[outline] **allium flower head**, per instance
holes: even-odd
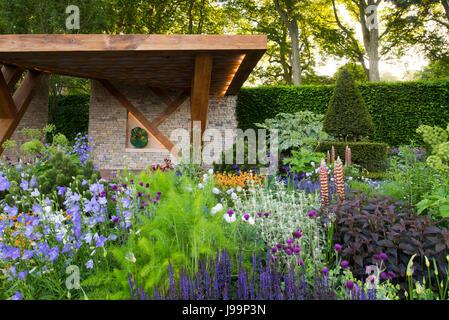
[[[340,244],[336,244],[335,243],[334,248],[336,251],[341,251],[342,247]]]

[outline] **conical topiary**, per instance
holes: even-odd
[[[324,119],[323,126],[324,131],[332,136],[337,137],[343,140],[352,139],[356,142],[357,137],[366,136],[374,130],[374,126],[361,94],[351,74],[347,69],[343,69],[339,75],[334,92],[331,98],[327,112]]]

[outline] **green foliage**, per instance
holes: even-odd
[[[426,193],[432,190],[440,177],[437,172],[428,166],[421,159],[415,148],[406,146],[401,148],[397,156],[393,156],[390,162],[390,167],[388,171],[388,182],[384,183],[380,192],[383,194],[391,196],[395,201],[404,201],[412,205],[413,205],[422,200]]]
[[[48,161],[38,164],[34,170],[37,177],[37,181],[39,186],[39,191],[43,194],[49,194],[56,190],[56,186],[63,187],[68,187],[73,180],[76,179],[80,181],[84,179],[93,182],[99,179],[100,174],[99,171],[95,170],[92,161],[88,160],[82,167],[80,161],[75,155],[65,155],[62,151],[58,151]]]
[[[347,145],[352,151],[352,162],[360,165],[368,169],[375,169],[382,165],[382,163],[386,161],[388,156],[388,145],[384,143],[364,142],[344,142],[324,141],[320,141],[317,147],[316,151],[324,153],[330,152],[333,146],[335,150],[336,157],[340,157],[342,160],[345,159],[345,149]]]
[[[449,81],[425,82],[418,82],[374,83],[363,83],[358,86],[374,124],[375,130],[369,137],[371,141],[384,142],[391,146],[396,146],[408,144],[413,140],[419,143],[423,143],[420,134],[416,133],[416,129],[423,124],[440,126],[446,126],[449,121]],[[293,113],[307,110],[319,114],[325,114],[333,91],[335,86],[261,86],[253,88],[243,88],[239,91],[236,114],[239,128],[245,130],[249,128],[257,128],[256,123],[262,123],[267,119],[273,118],[279,113]]]
[[[21,151],[26,155],[36,155],[41,154],[44,150],[45,148],[41,141],[32,139],[34,140],[23,143],[21,147]]]
[[[348,62],[337,70],[337,71],[334,75],[334,79],[337,80],[342,70],[347,69],[352,75],[354,79],[357,83],[363,83],[368,82],[368,78],[363,68],[360,64],[351,62]]]
[[[322,131],[322,121],[325,116],[308,111],[301,111],[293,114],[287,113],[279,113],[272,119],[266,119],[263,124],[257,123],[254,125],[267,130],[278,130],[278,135],[279,151],[282,152],[293,148],[294,149],[304,148],[312,151],[317,144],[319,139],[327,139],[327,134]]]
[[[294,150],[292,152],[293,158],[286,158],[283,160],[284,164],[288,164],[291,168],[290,171],[294,173],[302,173],[309,172],[315,169],[311,163],[313,162],[316,164],[320,163],[320,160],[325,157],[325,154],[318,152],[312,152],[306,149],[302,149],[298,151]]]
[[[431,155],[427,159],[427,164],[433,168],[444,172],[448,172],[449,168],[449,144],[448,140],[449,124],[446,130],[436,126],[432,127],[427,125],[423,125],[416,129],[417,133],[422,134],[423,139],[428,149],[431,151]]]
[[[366,136],[374,131],[374,126],[367,110],[362,96],[351,74],[347,69],[343,69],[339,74],[334,92],[329,103],[329,107],[323,122],[323,128],[327,133],[345,140],[348,138],[354,138]]]
[[[418,203],[417,202],[418,214],[420,214],[427,210],[429,212],[435,217],[442,218],[449,218],[449,194],[445,187],[439,187],[437,191],[433,193]]]
[[[56,96],[58,97],[51,96],[50,99],[55,100],[56,105],[50,115],[50,119],[52,119],[52,123],[56,128],[55,132],[64,134],[69,141],[73,141],[78,133],[87,133],[88,129],[89,113],[89,95],[77,94],[79,95]]]
[[[129,239],[126,244],[117,246],[112,250],[114,270],[110,275],[101,275],[102,281],[95,281],[96,275],[84,282],[96,287],[98,293],[103,295],[95,298],[102,298],[117,299],[129,297],[128,272],[136,276],[137,280],[147,292],[152,292],[154,284],[161,286],[164,282],[168,283],[168,260],[172,265],[176,275],[184,266],[189,271],[196,271],[198,258],[213,257],[217,249],[226,249],[235,254],[239,248],[239,243],[233,242],[232,229],[237,224],[229,225],[223,220],[223,212],[211,216],[210,209],[218,203],[212,191],[214,184],[211,179],[202,190],[196,187],[195,182],[186,176],[176,176],[174,171],[167,172],[155,171],[141,174],[135,177],[124,171],[124,176],[150,185],[148,189],[161,192],[161,200],[156,212],[150,216],[137,215],[141,222],[138,228],[138,233]],[[113,290],[100,290],[101,286],[115,289]]]

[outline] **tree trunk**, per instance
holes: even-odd
[[[369,5],[375,5],[374,0],[368,0],[368,4],[363,0],[359,0],[359,6],[360,22],[362,29],[363,41],[365,50],[368,55],[369,65],[368,78],[369,82],[376,82],[380,80],[379,69],[379,35],[378,24],[377,11],[373,12],[367,12],[366,10]],[[370,25],[367,24],[367,17],[369,18],[368,22]]]
[[[379,40],[378,29],[375,28],[370,31],[370,39],[368,55],[369,57],[369,82],[376,82],[380,81],[379,66],[379,54],[378,50],[379,44]]]
[[[302,72],[300,52],[299,45],[299,33],[297,21],[293,20],[291,23],[291,27],[288,27],[291,40],[292,52],[292,57],[291,61],[292,69],[292,77],[293,85],[302,85]]]
[[[288,18],[294,15],[293,12],[289,12],[289,7],[287,7],[287,12],[284,12],[280,5],[278,0],[274,0],[275,7],[287,27],[289,35],[291,40],[292,52],[291,58],[292,74],[292,79],[293,85],[302,85],[302,72],[300,52],[299,41],[299,32],[298,23],[294,17]]]

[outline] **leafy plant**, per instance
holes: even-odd
[[[411,257],[416,254],[417,262],[414,268],[414,278],[420,280],[426,275],[424,266],[425,256],[431,259],[435,258],[438,271],[445,276],[447,271],[447,263],[446,258],[449,248],[449,230],[437,228],[439,222],[428,217],[419,216],[414,213],[412,207],[402,202],[394,202],[391,197],[377,194],[372,198],[368,198],[363,192],[354,192],[353,198],[343,201],[339,200],[320,211],[321,215],[324,220],[334,219],[334,243],[340,243],[343,248],[341,252],[342,257],[349,261],[352,266],[354,274],[358,277],[363,277],[365,273],[365,266],[376,263],[376,258],[383,252],[387,257],[385,261],[386,270],[395,273],[394,282],[399,283],[404,290],[407,285],[407,266]]]
[[[446,173],[449,172],[449,144],[448,140],[449,124],[445,130],[437,126],[433,127],[426,125],[421,125],[416,131],[417,133],[422,134],[423,140],[426,144],[428,148],[431,152],[431,154],[426,161],[428,165],[436,169]]]
[[[323,140],[328,138],[327,134],[322,130],[323,126],[322,122],[324,117],[323,115],[318,114],[308,111],[301,111],[294,113],[279,113],[272,119],[267,119],[262,123],[257,123],[254,125],[267,130],[278,130],[279,151],[281,152],[293,149],[305,149],[312,152],[319,140]]]
[[[318,164],[321,159],[325,158],[325,154],[318,152],[312,152],[306,149],[302,149],[298,151],[292,150],[293,158],[286,158],[283,160],[284,164],[288,164],[290,167],[290,171],[294,173],[300,173],[309,172],[315,169],[312,163]]]

